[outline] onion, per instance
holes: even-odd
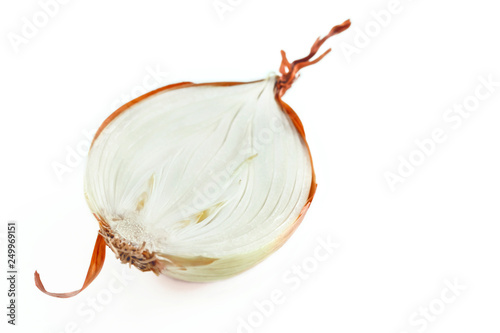
[[[36,271],[35,283],[43,293],[61,298],[74,296],[87,287],[98,275],[103,265],[107,245],[121,262],[145,271],[164,274],[181,280],[204,282],[228,278],[251,268],[282,246],[300,224],[315,194],[316,184],[312,160],[301,121],[291,107],[282,101],[282,97],[296,79],[299,70],[321,60],[330,50],[313,60],[320,46],[330,37],[347,29],[351,25],[349,20],[331,29],[329,34],[314,43],[308,56],[290,63],[282,50],[281,75],[250,82],[225,82],[196,84],[187,82],[166,86],[141,96],[121,107],[106,119],[97,132],[89,152],[84,184],[87,203],[99,223],[99,231],[88,273],[82,289],[69,293],[51,293],[46,291]]]

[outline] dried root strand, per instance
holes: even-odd
[[[298,71],[303,68],[314,64],[318,62],[332,50],[330,49],[326,50],[324,53],[314,60],[309,60],[315,56],[319,49],[326,40],[331,37],[344,31],[349,28],[351,24],[350,20],[348,20],[343,23],[332,28],[328,35],[322,38],[317,39],[311,48],[309,55],[303,58],[296,60],[291,63],[287,60],[286,54],[282,49],[281,53],[282,57],[282,62],[280,66],[280,70],[281,75],[276,84],[276,96],[280,99],[291,86],[298,77]]]
[[[158,259],[155,253],[145,250],[145,242],[139,247],[121,239],[115,235],[108,224],[101,219],[97,217],[99,221],[100,227],[99,234],[102,235],[106,243],[120,261],[125,264],[129,264],[129,268],[133,265],[140,270],[144,272],[151,271],[158,275],[160,274],[163,266]]]

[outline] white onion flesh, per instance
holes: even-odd
[[[182,279],[194,281],[206,281],[232,276],[256,264],[279,247],[284,236],[293,228],[308,201],[313,179],[313,171],[307,145],[275,97],[276,76],[259,81],[229,86],[197,85],[157,92],[129,107],[110,122],[95,140],[89,153],[85,178],[85,191],[90,210],[104,220],[118,237],[139,248],[145,241],[145,249],[161,256],[174,256],[187,259],[200,257],[214,259],[204,264],[181,267],[167,265],[162,273]]]

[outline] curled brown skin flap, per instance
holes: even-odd
[[[38,288],[44,293],[50,296],[61,298],[67,298],[75,296],[88,287],[99,274],[104,264],[106,252],[106,244],[104,239],[99,233],[94,247],[90,265],[83,285],[81,289],[72,292],[62,293],[47,292],[41,281],[39,273],[36,270],[34,274],[35,279],[35,283]]]

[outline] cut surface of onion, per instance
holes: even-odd
[[[177,256],[188,260],[201,257],[221,261],[247,255],[277,240],[282,233],[294,223],[308,200],[312,179],[312,168],[307,147],[294,125],[274,98],[275,76],[261,81],[230,86],[194,85],[183,88],[161,90],[133,105],[116,117],[97,137],[89,153],[85,182],[86,195],[91,210],[107,223],[117,236],[139,247],[145,241],[145,250],[159,254]],[[192,279],[220,278],[218,273],[203,265],[196,268],[201,275]],[[166,266],[166,272],[189,278],[191,267]],[[228,275],[239,272],[239,266],[220,265],[226,269]]]
[[[99,274],[103,261],[106,244],[122,262],[132,265],[143,271],[151,271],[187,281],[211,281],[226,278],[238,274],[257,264],[280,247],[299,225],[313,198],[316,186],[313,164],[301,122],[293,110],[280,99],[296,78],[298,70],[319,61],[329,50],[315,60],[311,60],[326,39],[347,29],[351,23],[347,21],[341,25],[334,27],[327,36],[316,41],[308,56],[290,63],[282,50],[283,60],[279,76],[272,76],[255,82],[226,82],[197,84],[186,82],[159,88],[126,104],[112,114],[99,128],[89,152],[84,183],[87,203],[99,223],[99,233],[93,257],[85,283],[81,290],[65,294],[47,292],[35,271],[36,285],[44,292],[55,297],[71,297],[84,289]],[[100,261],[96,266],[96,255]]]

